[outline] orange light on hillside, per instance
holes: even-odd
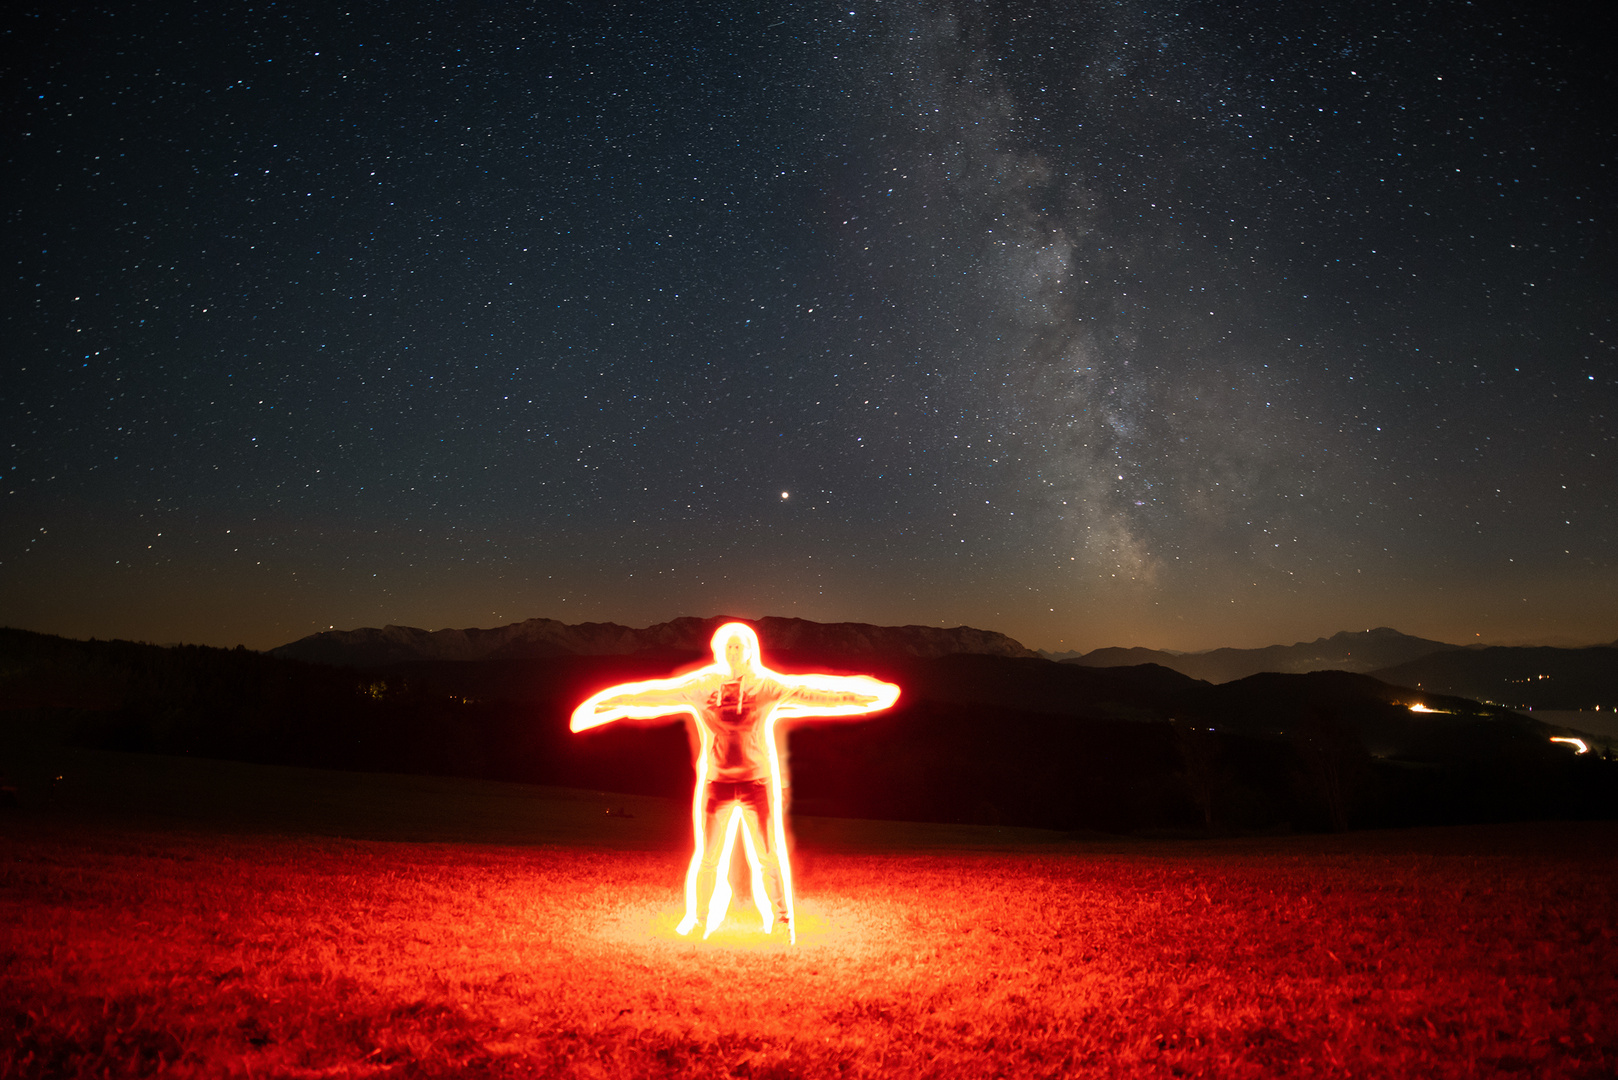
[[[1420,703],[1408,705],[1409,711],[1417,713],[1434,713],[1438,711],[1430,708]]]
[[[1581,755],[1589,752],[1589,748],[1586,742],[1582,739],[1574,737],[1551,737],[1550,741],[1554,743],[1561,743],[1571,745],[1575,748],[1575,753]]]
[[[720,626],[710,641],[715,663],[674,678],[641,681],[613,686],[594,694],[573,711],[569,727],[576,733],[624,718],[692,717],[700,737],[692,811],[694,851],[685,880],[685,914],[676,931],[685,936],[702,921],[705,939],[723,922],[732,897],[727,873],[739,835],[750,868],[753,894],[766,933],[781,925],[795,942],[790,858],[786,850],[781,771],[776,729],[782,719],[860,716],[893,706],[900,687],[868,677],[778,673],[763,665],[756,633],[746,624],[734,622]]]

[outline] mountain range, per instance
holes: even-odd
[[[1366,673],[1406,663],[1437,653],[1460,650],[1466,647],[1408,635],[1387,627],[1355,632],[1347,631],[1313,641],[1251,649],[1223,648],[1195,653],[1180,653],[1142,648],[1104,648],[1060,662],[1089,667],[1115,667],[1154,663],[1207,682],[1224,683],[1262,672],[1299,673],[1320,670],[1338,670]]]
[[[566,624],[555,620],[537,618],[492,629],[446,629],[434,631],[397,626],[317,633],[271,650],[274,656],[330,665],[368,667],[416,661],[455,661],[536,659],[549,657],[626,655],[650,651],[707,653],[713,632],[731,617],[717,616],[705,618],[684,617],[638,629],[611,623]],[[853,656],[877,654],[929,658],[962,653],[1032,658],[1038,654],[1003,634],[967,627],[943,628],[917,625],[889,627],[858,623],[820,623],[794,618],[767,617],[749,622],[758,630],[767,655],[776,652],[807,652]]]
[[[933,659],[962,654],[1052,660],[1066,666],[1104,669],[1154,665],[1207,683],[1224,684],[1264,673],[1299,674],[1328,670],[1368,674],[1386,683],[1522,709],[1618,710],[1618,644],[1575,649],[1465,646],[1408,635],[1391,628],[1342,632],[1308,642],[1251,649],[1224,648],[1190,654],[1139,648],[1102,648],[1080,656],[1035,652],[1002,633],[969,627],[881,626],[858,623],[820,623],[794,618],[767,617],[750,621],[758,629],[768,656],[811,657],[830,663],[873,657]],[[436,630],[394,626],[317,633],[271,650],[276,657],[335,666],[374,668],[428,662],[511,661],[566,657],[611,657],[653,652],[697,657],[706,653],[712,633],[728,616],[684,617],[638,629],[611,623],[566,624],[553,619],[531,619],[501,627]]]

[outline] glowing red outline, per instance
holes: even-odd
[[[704,799],[713,737],[694,706],[681,701],[657,700],[662,692],[682,690],[692,682],[711,676],[732,677],[747,675],[775,680],[793,690],[810,690],[869,699],[864,701],[824,702],[778,701],[763,720],[769,772],[772,829],[780,866],[790,941],[795,942],[792,873],[786,844],[779,754],[775,734],[777,720],[785,718],[859,716],[893,706],[901,688],[864,675],[782,674],[763,665],[757,633],[743,622],[721,624],[710,641],[714,663],[672,678],[625,683],[599,691],[578,706],[571,715],[570,729],[578,733],[623,718],[650,719],[685,715],[693,718],[701,739],[692,807],[694,850],[685,881],[685,915],[676,931],[687,935],[700,919],[696,886],[704,850]],[[704,939],[722,922],[732,896],[727,877],[737,831],[741,832],[751,874],[755,902],[769,931],[773,919],[764,896],[761,864],[751,829],[739,827],[744,819],[740,806],[733,806],[726,824],[724,844],[704,926]],[[598,712],[599,705],[608,699],[635,695],[640,701],[619,703]],[[732,639],[741,639],[740,666],[727,652]]]

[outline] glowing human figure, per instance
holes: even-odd
[[[785,847],[780,759],[774,732],[781,719],[862,715],[892,706],[899,696],[899,687],[866,676],[786,675],[763,666],[756,632],[744,623],[722,624],[710,640],[715,663],[678,677],[617,685],[595,694],[573,711],[570,727],[575,733],[623,718],[652,718],[684,714],[694,717],[700,738],[692,816],[695,849],[685,881],[685,915],[676,930],[684,936],[697,926],[706,903],[705,938],[722,922],[731,898],[729,883],[717,871],[729,866],[738,830],[751,868],[754,899],[767,928],[782,927],[795,942],[790,860]],[[775,912],[764,906],[766,893]]]

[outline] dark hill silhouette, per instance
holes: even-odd
[[[1103,648],[1063,662],[1087,667],[1111,667],[1154,663],[1206,681],[1217,683],[1232,681],[1262,672],[1299,673],[1326,670],[1338,670],[1365,673],[1407,662],[1436,653],[1459,650],[1465,647],[1412,636],[1385,627],[1359,632],[1344,631],[1329,637],[1287,646],[1278,645],[1255,649],[1224,648],[1197,653],[1176,653],[1140,648]]]
[[[270,650],[276,656],[334,665],[368,667],[422,660],[457,661],[527,659],[567,655],[627,655],[648,650],[705,652],[714,630],[730,617],[685,617],[639,629],[608,623],[567,624],[548,619],[534,619],[494,629],[449,629],[434,631],[398,626],[322,632]],[[961,653],[1032,657],[1038,655],[1003,634],[966,627],[944,628],[925,626],[887,627],[856,623],[825,624],[794,618],[767,617],[753,622],[766,642],[778,650],[804,650],[848,656],[885,655],[938,656]]]
[[[787,745],[798,812],[1123,831],[1319,828],[1618,814],[1618,765],[1549,743],[1545,726],[1507,710],[1395,687],[1366,676],[1339,672],[1261,675],[1215,686],[1160,667],[1090,668],[1016,656],[851,652],[848,638],[819,637],[819,649],[770,649],[764,659],[779,670],[864,670],[899,683],[905,692],[892,712],[870,720],[794,727]],[[604,684],[664,674],[707,657],[706,648],[468,661],[418,660],[360,671],[246,651],[72,640],[0,629],[0,751],[24,729],[95,747],[363,770],[460,775],[680,797],[690,795],[690,752],[683,724],[618,724],[576,736],[566,730],[571,706]],[[1419,700],[1439,712],[1414,715],[1408,706]]]
[[[1618,647],[1609,645],[1575,649],[1543,647],[1494,647],[1437,654],[1376,671],[1375,677],[1389,683],[1492,702],[1516,709],[1590,710],[1599,706],[1603,712],[1618,710]]]
[[[1235,828],[1317,827],[1482,820],[1596,812],[1614,800],[1589,786],[1606,762],[1580,759],[1548,742],[1549,729],[1528,717],[1463,700],[1416,693],[1352,673],[1264,674],[1216,686],[1157,667],[1091,669],[1026,658],[961,655],[941,658],[867,657],[860,667],[906,688],[894,712],[862,723],[809,725],[794,730],[789,744],[796,803],[802,812],[1121,830],[1196,826]],[[547,729],[559,732],[570,704],[604,683],[662,675],[679,662],[703,659],[695,652],[521,662],[403,665],[386,673],[454,696],[512,695],[557,718]],[[679,726],[648,730],[610,728],[578,737],[575,753],[602,786],[623,782],[628,762],[650,770],[636,781],[682,795],[690,782]],[[766,661],[783,671],[837,668],[836,657],[802,652],[766,652]],[[1554,778],[1568,768],[1592,774],[1563,792]],[[1408,707],[1418,701],[1439,712],[1417,714]]]

